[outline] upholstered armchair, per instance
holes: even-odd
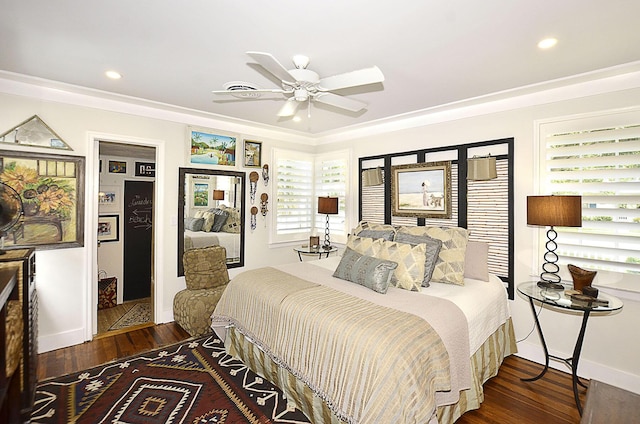
[[[224,247],[218,246],[211,246],[203,248],[196,248],[185,251],[183,255],[183,260],[186,288],[175,295],[173,305],[174,320],[192,336],[203,335],[211,331],[211,321],[210,317],[225,288],[229,281],[228,271],[226,265],[226,251]]]

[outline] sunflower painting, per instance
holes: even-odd
[[[84,205],[83,187],[84,167],[84,158],[58,155],[37,155],[26,153],[4,151],[0,150],[0,181],[12,188],[19,194],[23,204],[23,218],[17,225],[5,231],[5,247],[16,247],[33,246],[50,248],[77,247],[83,245],[83,221],[82,209]]]

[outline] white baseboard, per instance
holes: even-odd
[[[84,336],[85,332],[83,327],[69,331],[45,336],[38,336],[38,353],[42,353],[83,343],[85,342]]]
[[[578,376],[588,379],[594,379],[635,393],[640,394],[640,376],[608,367],[602,364],[581,358],[579,362],[578,371]],[[523,358],[540,364],[544,364],[544,354],[542,346],[538,344],[523,341],[518,344],[518,352],[516,355]],[[550,359],[549,364],[550,367],[567,373],[569,380],[571,370],[561,361]],[[572,357],[572,353],[559,352],[550,350],[550,354],[564,358]]]

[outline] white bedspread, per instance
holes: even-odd
[[[224,247],[226,250],[227,258],[240,258],[240,233],[214,232],[210,232],[200,231],[196,232],[188,230],[185,230],[185,250],[192,248],[199,248],[217,245]]]
[[[501,280],[496,275],[490,275],[490,281],[488,282],[465,278],[465,286],[459,286],[451,284],[433,283],[427,288],[422,288],[421,293],[449,300],[457,305],[467,318],[469,329],[469,338],[470,356],[474,354],[490,335],[496,331],[511,315],[507,299],[507,292]],[[341,259],[338,255],[324,259],[308,262],[314,265],[331,270],[336,269]],[[483,299],[483,302],[478,302],[477,299]],[[400,289],[390,288],[390,290],[402,290]]]

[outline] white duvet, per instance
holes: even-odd
[[[506,289],[500,279],[496,275],[491,275],[488,282],[465,278],[463,286],[432,282],[429,288],[422,288],[420,294],[428,295],[446,299],[454,303],[461,309],[468,321],[469,333],[470,356],[472,356],[491,334],[495,332],[511,316]],[[335,256],[320,260],[308,261],[313,265],[332,270],[336,269],[342,257]],[[390,286],[389,290],[402,290]],[[482,303],[477,299],[483,299]]]

